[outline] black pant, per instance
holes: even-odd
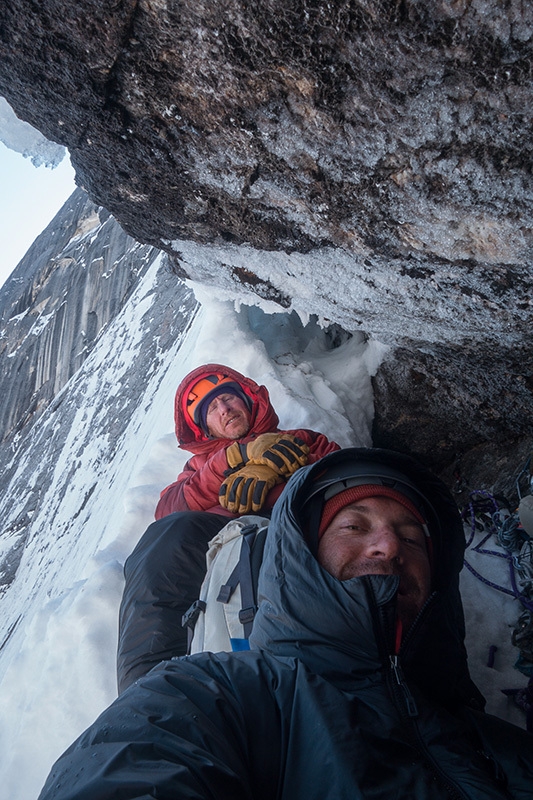
[[[125,586],[119,614],[119,637],[117,663],[117,672],[119,693],[161,661],[186,654],[188,634],[181,624],[182,616],[199,596],[200,587],[206,572],[206,554],[208,543],[230,520],[227,516],[191,511],[170,514],[150,525],[125,563]]]

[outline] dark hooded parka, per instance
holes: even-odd
[[[443,485],[407,457],[385,451],[350,449],[335,453],[293,475],[275,508],[268,536],[260,587],[260,606],[252,634],[250,653],[202,654],[163,663],[131,687],[88,729],[54,766],[40,800],[103,800],[137,798],[244,800],[356,800],[422,800],[511,798],[530,800],[533,795],[533,738],[526,732],[482,712],[483,699],[469,677],[463,640],[464,628],[458,581],[464,546],[462,526],[453,500]],[[365,456],[392,462],[411,478],[429,501],[433,559],[433,592],[396,653],[395,648],[395,605],[399,579],[391,575],[361,576],[342,582],[323,571],[304,538],[310,525],[308,495],[325,468]]]

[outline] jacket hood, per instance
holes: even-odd
[[[384,449],[348,448],[328,455],[315,464],[298,470],[287,484],[274,509],[269,529],[259,584],[259,607],[250,639],[251,649],[264,649],[276,655],[299,658],[313,671],[341,685],[349,685],[354,679],[370,680],[394,652],[395,606],[399,577],[391,575],[367,575],[341,581],[328,574],[317,562],[306,541],[308,525],[306,501],[312,493],[316,481],[328,468],[363,459],[388,464],[406,475],[429,501],[432,511],[430,526],[433,554],[432,595],[402,644],[400,655],[406,676],[427,694],[447,703],[466,703],[478,708],[483,706],[483,698],[470,679],[464,642],[464,618],[459,589],[459,574],[462,567],[465,539],[459,511],[445,485],[409,456]]]
[[[213,373],[222,374],[230,378],[239,384],[252,403],[250,433],[256,435],[277,430],[279,419],[271,404],[267,387],[259,385],[254,381],[235,370],[221,364],[207,364],[199,367],[188,374],[181,382],[176,392],[174,409],[175,427],[176,436],[180,447],[196,454],[212,451],[214,440],[208,436],[191,419],[185,408],[185,401],[189,391],[193,384]],[[219,447],[227,447],[227,440],[221,439]]]

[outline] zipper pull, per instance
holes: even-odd
[[[399,664],[397,655],[390,655],[389,657],[392,671],[397,684],[400,688],[404,696],[405,701],[409,717],[414,717],[418,716],[418,709],[415,701],[406,683],[405,684],[403,673]]]

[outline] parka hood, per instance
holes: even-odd
[[[254,381],[235,370],[226,366],[212,363],[200,366],[188,374],[181,382],[176,392],[174,409],[175,431],[179,446],[195,454],[213,451],[214,440],[206,435],[192,420],[185,409],[184,403],[190,389],[193,385],[203,378],[214,373],[221,374],[230,378],[239,384],[252,403],[250,432],[257,436],[263,433],[278,430],[279,419],[270,401],[269,394],[267,388],[259,385]],[[227,440],[221,438],[219,447],[227,447]]]
[[[264,649],[278,656],[298,657],[312,670],[341,685],[348,685],[354,680],[370,680],[393,653],[395,601],[400,578],[392,575],[368,575],[341,581],[328,574],[318,563],[306,542],[306,501],[312,493],[316,481],[328,468],[363,459],[388,464],[403,472],[427,498],[432,508],[431,533],[433,553],[432,594],[400,650],[405,673],[423,692],[448,703],[467,703],[478,708],[483,706],[483,698],[470,679],[464,642],[464,618],[459,589],[459,574],[462,567],[465,542],[460,514],[449,492],[442,482],[411,458],[403,454],[381,449],[348,448],[328,455],[315,464],[297,471],[276,503],[268,533],[259,586],[259,608],[250,640],[252,649]]]

